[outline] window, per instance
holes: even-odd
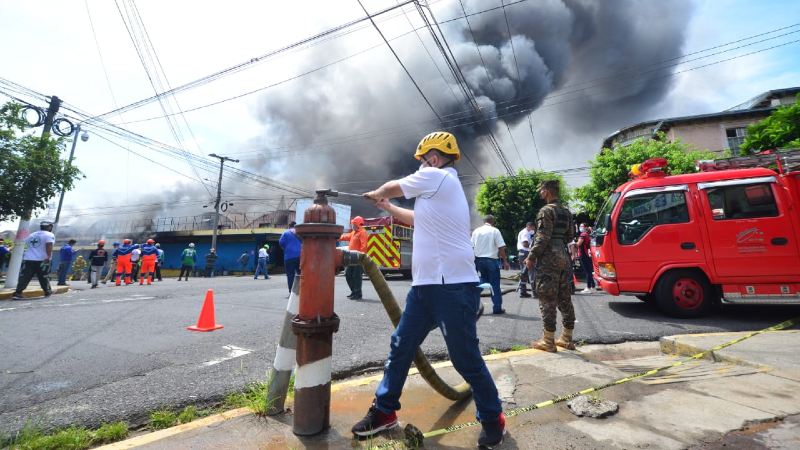
[[[735,156],[739,155],[740,147],[744,141],[747,135],[747,130],[743,127],[736,128],[732,128],[726,129],[726,135],[728,147],[732,152],[732,155]]]
[[[610,227],[611,221],[611,214],[620,196],[620,193],[612,193],[605,203],[597,217],[594,229],[594,234],[601,235],[605,235]]]
[[[617,236],[620,244],[625,245],[634,244],[643,238],[649,230],[656,226],[689,222],[689,215],[684,191],[669,191],[667,192],[657,192],[631,196],[625,199],[618,218]]]
[[[713,220],[746,219],[764,217],[773,217],[778,216],[778,209],[769,183],[760,183],[756,184],[743,184],[710,188],[706,190]]]

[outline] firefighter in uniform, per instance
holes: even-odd
[[[120,286],[124,276],[125,285],[129,285],[132,283],[131,278],[134,268],[131,258],[133,250],[139,249],[139,244],[132,244],[131,239],[124,239],[121,247],[117,251],[117,264],[116,269],[117,271],[116,286]]]
[[[155,241],[152,239],[148,239],[141,250],[141,261],[142,259],[141,273],[139,279],[139,284],[143,285],[146,279],[147,284],[151,285],[153,281],[153,277],[156,270],[156,266],[158,255],[158,249],[155,245]]]
[[[573,220],[571,212],[560,203],[559,198],[560,193],[559,182],[555,180],[548,180],[541,183],[539,194],[546,204],[538,213],[536,222],[537,226],[534,242],[526,262],[527,268],[536,270],[535,291],[539,299],[544,329],[544,335],[542,339],[531,344],[533,348],[555,353],[557,346],[569,349],[575,349],[572,337],[575,320],[574,309],[571,301],[570,274],[571,260],[566,246],[574,237]],[[561,337],[555,342],[556,320],[556,309],[561,311],[563,328]]]

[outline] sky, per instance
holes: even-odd
[[[429,35],[408,32],[423,24],[412,5],[375,17],[376,24],[406,67],[401,66],[370,22],[363,22],[327,37],[259,61],[255,58],[366,15],[357,0],[270,2],[236,2],[128,0],[79,0],[27,2],[0,0],[0,40],[7,43],[0,67],[0,77],[44,95],[61,97],[73,122],[81,120],[76,110],[92,117],[152,96],[155,92],[182,85],[248,61],[245,68],[176,95],[105,119],[127,130],[200,157],[213,153],[239,159],[238,168],[307,189],[328,187],[361,192],[414,170],[413,147],[420,137],[436,127],[435,119],[404,71],[408,70],[435,111],[455,111],[448,98],[459,95]],[[528,0],[507,6],[509,30],[521,30],[513,45],[492,34],[494,25],[504,25],[502,9],[478,14],[501,4],[499,0],[465,0],[488,70],[481,66],[462,21],[442,23],[442,29],[482,109],[504,104],[479,78],[491,72],[510,76],[496,78],[492,90],[510,83],[519,92],[538,89],[529,122],[525,113],[492,122],[496,139],[513,169],[563,170],[586,167],[605,137],[625,125],[656,118],[709,113],[732,107],[767,90],[800,85],[800,42],[768,48],[800,39],[800,1],[693,0],[661,2],[660,11],[644,0],[607,1],[580,45],[573,44],[591,27],[579,27],[570,12],[583,0]],[[171,157],[108,132],[109,125],[85,124],[90,140],[77,142],[75,162],[85,175],[65,197],[63,221],[85,224],[150,216],[186,216],[206,213],[216,191],[217,163],[191,166],[184,157]],[[236,204],[230,211],[266,212],[299,196],[230,174],[223,182],[223,199]],[[472,167],[461,166],[462,181],[473,190],[481,176],[500,176],[504,169],[475,125],[475,136],[458,136],[475,161]],[[602,77],[613,78],[636,61],[653,62],[700,51],[646,83],[637,77],[622,87],[575,88]],[[433,0],[430,6],[438,22],[463,15],[457,0]],[[42,107],[44,101],[31,93],[11,92],[0,83],[0,101],[8,101],[3,91]],[[396,4],[396,0],[361,0],[370,14]],[[622,31],[605,27],[631,11],[614,10],[614,6],[636,9]],[[586,170],[563,173],[572,187],[587,182]],[[173,114],[173,132],[163,116]],[[0,230],[15,228],[15,223],[1,223]],[[736,56],[728,62],[693,68]],[[763,33],[770,33],[734,44],[729,43]],[[130,36],[140,45],[140,58]],[[217,105],[203,106],[242,95]]]

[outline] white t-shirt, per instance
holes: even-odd
[[[505,243],[499,230],[487,223],[475,229],[472,234],[471,240],[474,250],[475,257],[493,258],[498,260],[499,256],[498,248],[505,247]]]
[[[398,180],[404,195],[408,199],[415,198],[412,264],[412,286],[439,284],[452,284],[478,281],[470,239],[470,219],[468,203],[455,169],[451,167],[442,169],[430,167],[425,167],[406,177]]]
[[[23,260],[36,261],[44,261],[47,257],[46,243],[50,243],[53,244],[55,241],[55,237],[53,233],[44,230],[40,230],[30,234],[26,240],[26,248],[23,254]]]
[[[259,249],[258,253],[258,257],[261,258],[266,258],[268,254],[266,249],[262,247],[262,248]]]
[[[528,231],[527,227],[524,228],[518,233],[517,250],[525,250],[529,251],[533,244],[533,240],[534,232],[532,231]],[[528,240],[529,245],[526,249],[523,245],[523,241]]]
[[[141,250],[137,249],[133,249],[131,253],[131,261],[134,262],[138,261],[140,257],[141,253]]]

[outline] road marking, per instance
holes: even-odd
[[[0,312],[4,312],[21,309],[35,309],[59,307],[81,306],[97,304],[104,304],[120,302],[125,302],[156,299],[156,296],[141,296],[137,297],[129,297],[125,298],[100,300],[99,302],[85,301],[79,301],[87,299],[79,299],[75,302],[56,304],[58,303],[41,303],[43,300],[21,304],[17,306],[5,308],[0,308]]]
[[[253,352],[252,350],[246,349],[231,345],[227,345],[222,347],[229,351],[228,355],[220,358],[204,362],[203,365],[206,366],[210,366],[218,364],[225,361],[246,355]]]

